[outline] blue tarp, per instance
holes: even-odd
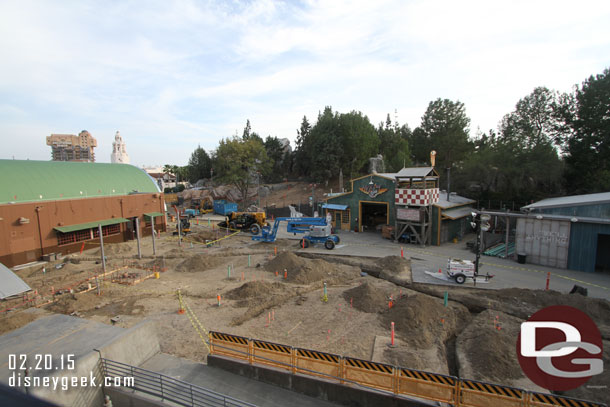
[[[326,203],[322,205],[322,208],[328,209],[339,210],[345,210],[349,207],[346,205],[330,204],[326,204]]]

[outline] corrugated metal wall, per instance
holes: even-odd
[[[549,220],[541,220],[533,218],[519,218],[517,222],[516,251],[517,254],[527,254],[527,263],[537,264],[560,268],[568,268],[568,252],[571,238],[569,221]]]
[[[610,225],[585,223],[576,222],[572,224],[570,236],[571,244],[569,250],[569,255],[568,268],[570,269],[591,272],[595,271],[596,256],[598,239],[598,234],[610,234]]]

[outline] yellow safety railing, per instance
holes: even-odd
[[[210,342],[210,353],[244,360],[251,364],[255,363],[267,365],[287,370],[291,372],[337,380],[341,384],[362,386],[373,389],[385,391],[391,394],[410,396],[451,404],[457,407],[565,407],[569,406],[586,407],[607,407],[605,404],[542,393],[532,392],[521,389],[490,383],[465,379],[395,366],[317,351],[292,347],[280,344],[212,331],[208,335]]]

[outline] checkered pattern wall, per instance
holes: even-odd
[[[395,203],[399,205],[421,206],[425,206],[433,204],[438,203],[439,199],[439,188],[434,188],[430,189],[395,189]]]

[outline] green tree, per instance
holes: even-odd
[[[577,87],[574,93],[575,106],[564,105],[567,121],[572,131],[567,138],[565,149],[565,160],[566,164],[565,185],[569,193],[578,194],[610,191],[610,69],[605,69],[602,74],[591,76],[583,82],[581,86]]]
[[[331,107],[327,106],[322,113],[318,114],[318,119],[316,123],[311,129],[307,138],[304,139],[302,147],[305,153],[308,170],[306,174],[317,181],[324,181],[330,179],[333,174],[338,174],[341,167],[341,159],[343,156],[343,145],[340,138],[338,128],[338,114],[334,114]]]
[[[368,171],[369,158],[377,155],[379,147],[379,139],[375,128],[370,122],[367,116],[359,112],[354,111],[336,116],[335,117],[337,135],[341,146],[339,158],[340,162],[340,167],[349,172],[351,178],[362,171]],[[331,176],[337,176],[339,171],[332,171]]]
[[[276,137],[268,136],[265,141],[264,145],[267,156],[271,163],[272,169],[267,176],[266,179],[269,182],[276,182],[280,181],[283,177],[283,169],[284,151],[283,146],[280,140]]]
[[[556,113],[557,100],[556,94],[543,87],[538,87],[530,94],[518,101],[514,111],[504,117],[499,128],[499,136],[496,140],[495,149],[498,156],[497,165],[501,168],[499,182],[502,193],[511,199],[538,199],[559,193],[561,184],[562,164],[554,144],[562,127]]]
[[[187,167],[187,175],[190,182],[193,183],[197,182],[198,180],[210,177],[211,161],[210,157],[204,149],[198,146],[191,155]]]
[[[248,192],[251,186],[255,184],[258,176],[266,177],[271,170],[270,161],[267,156],[264,145],[257,139],[250,138],[246,139],[235,137],[221,140],[215,154],[215,161],[214,168],[219,180],[227,184],[231,184],[239,190],[242,196],[242,208],[248,207]]]
[[[383,155],[386,171],[391,172],[397,172],[405,166],[410,165],[411,161],[408,140],[411,136],[411,131],[407,123],[400,128],[396,122],[393,127],[389,113],[386,120],[385,127],[383,122],[379,124],[377,131],[379,139],[379,153]]]
[[[261,143],[263,143],[263,139],[258,135],[258,133],[252,131],[251,126],[249,119],[247,119],[247,122],[242,134],[242,139],[245,140],[254,139],[260,142]]]
[[[308,174],[311,168],[311,164],[309,160],[305,146],[308,140],[311,129],[311,125],[308,121],[306,116],[304,116],[301,125],[300,129],[297,130],[297,134],[295,150],[293,154],[294,158],[294,167],[296,171],[299,175],[303,175]]]
[[[436,167],[440,169],[450,168],[463,160],[473,151],[473,145],[469,138],[469,131],[470,119],[467,117],[464,104],[458,101],[454,102],[450,100],[440,98],[429,103],[428,107],[422,118],[420,128],[422,133],[418,132],[417,136],[424,139],[422,145],[431,148],[437,152],[436,159]],[[415,139],[412,147],[418,154],[417,161],[424,162],[428,162],[420,146],[415,150]],[[429,156],[430,150],[425,153]]]

